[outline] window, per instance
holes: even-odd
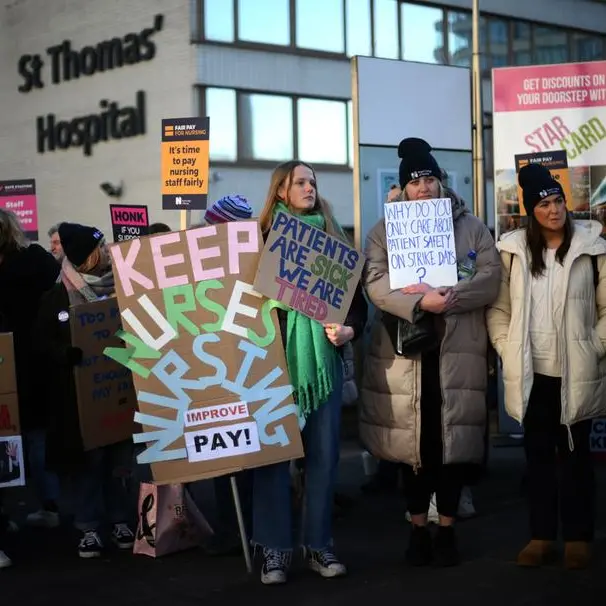
[[[473,50],[472,37],[472,14],[468,13],[449,11],[448,16],[448,36],[449,62],[452,65],[466,67],[470,67],[472,63],[472,54]],[[486,46],[486,37],[487,26],[485,17],[480,17],[480,59],[481,69],[487,69]]]
[[[238,107],[238,116],[239,126],[242,138],[240,148],[242,157],[251,160],[279,161],[292,159],[294,151],[293,128],[293,114],[292,101],[289,97],[264,94],[250,94],[240,93]]]
[[[290,13],[289,0],[238,0],[238,38],[243,41],[286,46],[290,44]],[[229,4],[227,0],[221,0],[221,6]]]
[[[513,64],[519,66],[532,64],[531,47],[531,28],[529,24],[517,21],[513,22],[512,31],[512,42]]]
[[[509,65],[509,23],[504,20],[493,18],[487,18],[488,46],[489,50],[488,55],[487,62],[490,67],[501,67]]]
[[[402,55],[405,60],[429,63],[445,63],[443,37],[443,13],[442,9],[414,4],[402,3],[401,10]]]
[[[234,31],[234,5],[232,1],[218,0],[204,0],[204,35],[205,39],[224,42],[233,42],[235,38]]]
[[[604,41],[602,37],[583,33],[573,33],[571,43],[571,61],[591,61],[604,59]]]
[[[299,99],[297,103],[298,115],[298,157],[305,161],[328,164],[346,165],[348,161],[346,103],[339,101],[334,101],[315,99]]]
[[[204,113],[210,117],[210,156],[212,160],[233,161],[237,160],[237,125],[236,94],[234,90],[218,88],[207,88],[205,96]]]
[[[534,26],[534,63],[539,64],[550,64],[567,62],[569,57],[568,48],[568,36],[566,31],[561,29],[538,26]]]
[[[344,53],[344,29],[343,0],[296,0],[296,45],[300,48],[319,50],[327,52]],[[260,0],[254,0],[257,4]]]
[[[371,41],[371,29],[370,2],[363,2],[359,0],[346,0],[346,52],[347,56],[352,57],[356,55],[368,56],[372,54]]]
[[[298,158],[311,163],[345,167],[353,165],[351,110],[351,102],[344,100],[335,100],[301,97],[283,94],[274,94],[208,87],[200,88],[201,112],[210,117],[211,131],[210,159],[215,162],[269,162],[274,163]]]
[[[399,44],[398,21],[398,2],[394,0],[373,0],[374,34],[374,56],[382,58],[398,59],[400,57]]]

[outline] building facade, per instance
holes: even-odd
[[[109,199],[101,184],[123,185],[122,203],[147,204],[152,218],[178,227],[178,213],[160,210],[160,118],[200,115],[210,116],[210,199],[237,192],[247,196],[257,211],[262,206],[273,166],[294,157],[310,162],[317,168],[319,189],[332,203],[339,220],[348,227],[353,224],[353,150],[350,59],[354,54],[469,67],[471,60],[471,0],[444,0],[439,3],[390,0],[131,0],[41,2],[37,0],[3,0],[0,27],[0,67],[5,83],[0,91],[1,179],[36,178],[41,232],[54,222],[67,219],[96,224],[109,231]],[[493,217],[490,69],[494,67],[606,59],[606,4],[585,0],[482,0],[481,44],[484,91],[488,217]]]

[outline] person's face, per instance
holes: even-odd
[[[439,198],[439,180],[435,176],[423,177],[409,182],[405,187],[408,200],[412,201],[419,200],[434,199]]]
[[[315,176],[312,170],[306,166],[302,165],[298,165],[294,170],[290,181],[287,180],[278,190],[278,196],[285,201],[287,205],[293,212],[302,213],[313,209],[316,204],[316,181]]]
[[[566,207],[564,197],[560,194],[553,194],[541,200],[534,208],[534,215],[541,228],[550,231],[559,231],[563,229],[566,219]]]
[[[54,257],[58,259],[64,255],[63,250],[58,232],[52,234],[50,241],[50,250]]]

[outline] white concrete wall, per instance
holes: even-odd
[[[125,194],[120,203],[146,204],[150,210],[151,220],[161,220],[178,228],[178,212],[161,211],[160,180],[160,127],[162,118],[190,116],[194,111],[192,89],[195,67],[195,48],[190,43],[189,0],[51,0],[2,0],[0,7],[0,72],[3,76],[0,91],[0,179],[35,178],[38,192],[39,226],[42,242],[46,241],[45,231],[55,222],[67,220],[97,225],[111,239],[109,203],[114,202],[99,188],[102,182],[118,183],[124,180]],[[81,147],[38,154],[36,118],[50,113],[67,120],[99,112],[99,100],[104,99],[118,102],[121,107],[134,105],[137,90],[145,90],[147,98],[146,135],[100,143],[95,146],[91,156],[84,156]],[[153,35],[157,54],[152,60],[57,84],[52,83],[50,75],[50,59],[45,50],[69,38],[75,50],[152,26],[156,13],[164,16],[163,29]],[[41,73],[45,87],[21,94],[17,89],[24,82],[16,67],[22,54],[40,54],[45,63]]]

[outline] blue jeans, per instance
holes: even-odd
[[[130,519],[129,512],[129,496],[127,486],[132,473],[133,445],[129,442],[124,442],[89,451],[84,453],[85,465],[81,473],[73,477],[72,487],[74,503],[74,524],[78,530],[97,530],[104,518],[114,524],[126,522]]]
[[[41,429],[36,429],[26,433],[27,453],[31,476],[39,503],[44,508],[57,505],[60,493],[59,479],[55,473],[46,470],[46,431]]]
[[[310,415],[302,433],[305,451],[305,482],[304,515],[302,526],[302,539],[305,546],[313,550],[322,550],[332,545],[332,520],[334,493],[337,480],[339,459],[342,395],[342,366],[339,365],[334,381],[334,390],[329,399]],[[253,492],[253,542],[258,545],[283,551],[291,551],[293,547],[292,524],[292,515],[289,462],[284,462],[255,469]]]

